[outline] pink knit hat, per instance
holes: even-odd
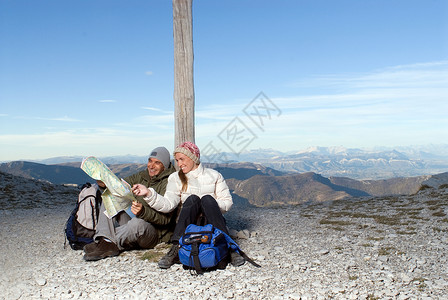
[[[175,155],[177,153],[181,153],[185,155],[191,159],[197,164],[201,163],[200,162],[200,153],[199,149],[194,143],[190,142],[185,142],[176,147],[173,154]]]

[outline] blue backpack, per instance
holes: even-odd
[[[204,270],[225,269],[230,259],[230,251],[236,251],[248,261],[256,267],[261,267],[257,264],[245,254],[233,239],[225,233],[211,224],[200,226],[193,224],[187,226],[184,234],[179,241],[180,248],[178,252],[180,262],[187,268],[194,269],[197,274],[203,274]]]

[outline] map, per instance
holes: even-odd
[[[91,156],[84,159],[81,164],[81,169],[92,178],[96,180],[100,180],[105,184],[107,188],[102,195],[102,199],[105,209],[105,213],[108,218],[111,218],[121,211],[125,211],[132,217],[136,217],[130,210],[133,201],[136,201],[134,197],[129,184],[122,179],[119,179],[105,164],[95,157]]]

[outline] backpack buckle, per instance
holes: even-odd
[[[210,239],[209,235],[205,234],[190,234],[192,235],[185,236],[183,239],[183,241],[185,245],[189,245],[195,243],[208,243]]]

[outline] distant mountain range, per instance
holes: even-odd
[[[393,149],[378,149],[372,150],[350,149],[342,147],[312,147],[302,151],[290,153],[280,153],[273,150],[260,150],[251,158],[251,154],[243,154],[239,159],[261,164],[268,167],[285,172],[298,173],[313,172],[327,177],[334,176],[339,176],[348,177],[354,179],[385,179],[397,177],[406,177],[426,175],[442,173],[448,171],[448,145],[437,145],[439,146],[413,147],[405,147]]]
[[[369,197],[403,195],[411,195],[416,193],[423,188],[438,188],[448,186],[448,173],[444,173],[435,175],[411,177],[407,178],[395,178],[384,180],[374,180],[362,181],[341,177],[336,177],[326,178],[318,174],[311,172],[299,174],[278,176],[254,176],[246,180],[240,181],[230,181],[228,186],[232,189],[233,193],[242,199],[247,199],[249,203],[258,206],[268,206],[290,204],[312,203],[346,199],[354,197]]]
[[[79,168],[80,162],[77,167],[62,165],[47,165],[38,163],[22,161],[15,161],[12,162],[0,164],[0,171],[29,179],[34,179],[42,181],[46,181],[55,184],[79,184],[91,181],[92,179],[83,171]]]
[[[385,179],[399,177],[408,177],[437,174],[448,171],[448,144],[434,145],[390,148],[378,148],[369,150],[338,147],[311,147],[302,151],[282,152],[271,149],[262,149],[247,151],[237,155],[230,153],[223,153],[217,156],[223,161],[209,161],[207,156],[202,157],[202,162],[215,163],[229,163],[246,162],[259,164],[284,173],[300,173],[313,172],[326,177],[337,176],[363,180],[374,179]],[[125,155],[127,156],[98,157],[105,163],[109,165],[126,164],[146,164],[147,160],[146,156]],[[34,162],[48,165],[74,163],[78,164],[83,159],[80,155],[70,157],[58,157],[32,161]]]
[[[20,161],[6,163],[0,164],[0,171],[6,173],[31,179],[49,182],[55,184],[80,184],[95,181],[80,169],[81,162],[74,162],[52,165],[47,165],[39,163]],[[266,175],[277,176],[287,174],[282,172],[251,163],[235,163],[222,165],[216,164],[204,164],[208,167],[211,167],[219,171],[227,179],[244,180],[252,177],[256,175]],[[127,164],[108,164],[108,167],[120,178],[125,178],[146,168],[146,164],[129,163]]]
[[[448,185],[448,172],[439,174],[408,177],[400,177],[376,180],[358,180],[346,177],[331,176],[327,178],[314,172],[294,173],[283,172],[260,164],[247,162],[245,163],[211,164],[206,164],[222,173],[233,195],[235,204],[240,205],[270,206],[279,205],[321,202],[344,199],[354,197],[363,197],[405,194],[413,194],[424,187],[437,188]],[[55,184],[80,184],[94,181],[79,168],[81,162],[72,162],[56,165],[48,165],[30,162],[11,162],[0,164],[0,171],[30,179],[44,181]],[[146,168],[146,164],[132,163],[126,164],[112,164],[108,167],[119,177],[124,178]]]

